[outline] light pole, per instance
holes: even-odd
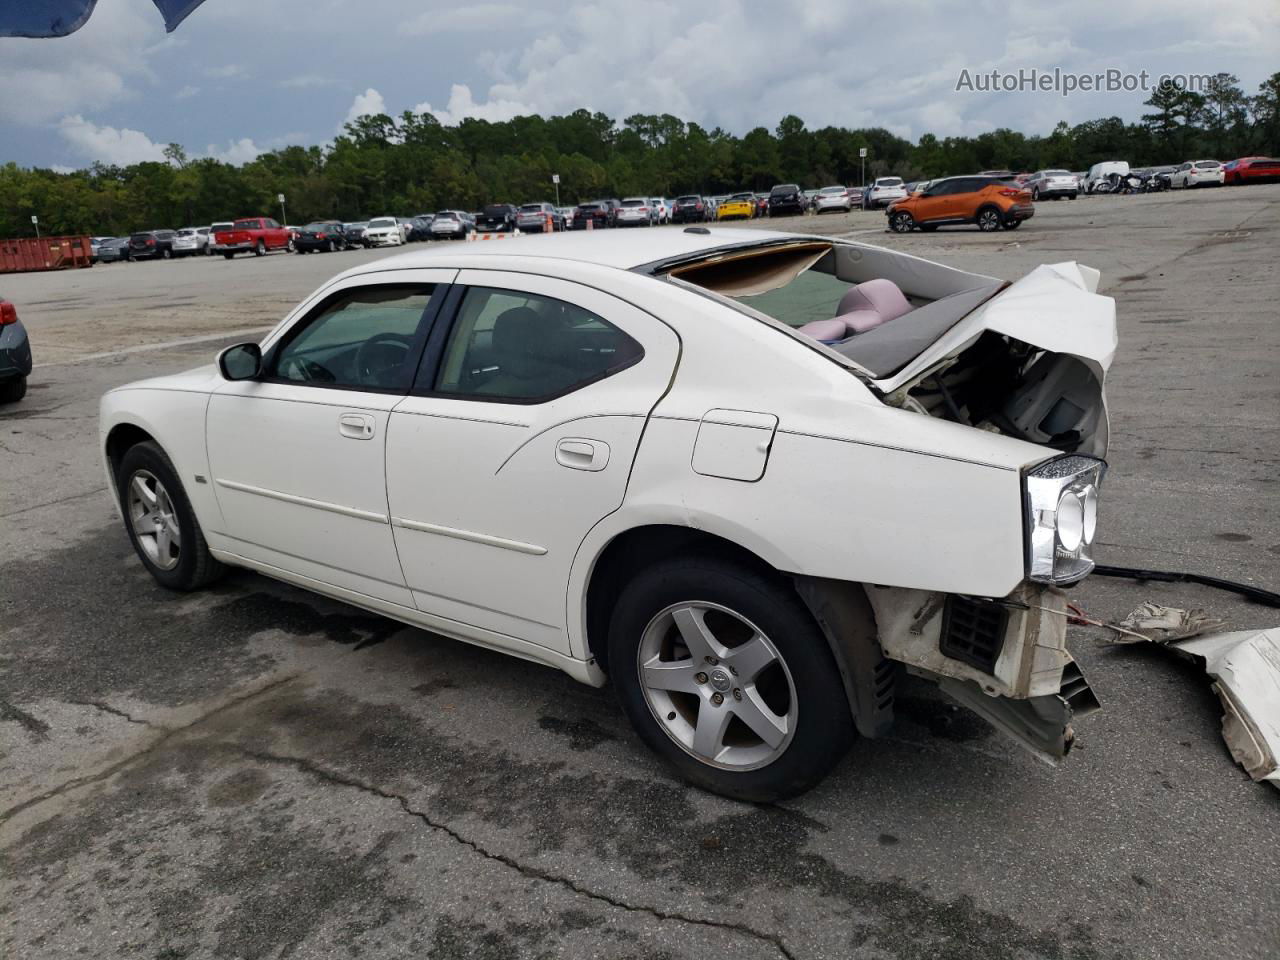
[[[280,203],[282,212],[281,226],[287,226],[287,217],[285,203],[285,196],[282,192],[277,195],[278,202]]]

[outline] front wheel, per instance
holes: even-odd
[[[1001,226],[1001,218],[998,210],[992,207],[987,207],[979,211],[976,218],[977,225],[980,230],[986,232],[997,231]]]
[[[889,222],[891,230],[898,233],[909,233],[914,227],[914,220],[910,213],[903,211],[898,211],[891,216]]]
[[[852,743],[854,730],[840,675],[822,631],[789,582],[770,573],[710,557],[695,556],[660,563],[643,571],[622,590],[614,610],[608,636],[610,671],[622,706],[641,738],[691,782],[716,793],[751,802],[773,802],[808,790],[826,775]]]
[[[1040,193],[1038,187],[1032,189],[1032,201],[1040,201]]]
[[[162,449],[155,442],[145,441],[130,448],[121,459],[117,473],[117,487],[129,537],[140,559],[156,581],[168,589],[190,592],[220,577],[226,568],[213,558],[174,467]]]

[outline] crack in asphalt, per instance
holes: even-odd
[[[67,704],[91,707],[103,712],[122,718],[133,724],[141,725],[146,727],[164,732],[176,732],[176,730],[138,718],[134,717],[125,711],[100,701],[84,700],[67,700]]]
[[[457,829],[435,819],[427,813],[412,806],[407,797],[326,768],[307,758],[273,753],[228,745],[236,753],[263,763],[288,766],[328,783],[355,789],[397,804],[405,814],[420,821],[432,830],[442,833],[486,859],[503,865],[527,877],[561,887],[578,895],[623,911],[646,914],[660,921],[672,921],[733,932],[770,944],[787,960],[797,960],[780,935],[764,932],[746,925],[697,917],[682,913],[667,911],[650,905],[628,903],[613,896],[589,889],[568,877],[522,863],[509,855],[493,851],[460,833]]]
[[[279,679],[229,700],[185,724],[175,727],[168,727],[146,724],[158,732],[158,736],[139,750],[125,757],[95,774],[73,778],[0,812],[0,827],[16,815],[78,788],[105,781],[140,760],[162,749],[174,737],[187,732],[217,716],[278,688],[298,678],[296,674]]]
[[[74,500],[86,498],[106,491],[110,488],[102,486],[86,491],[70,495],[50,501],[36,504],[8,512],[0,515],[0,519],[11,517]]]

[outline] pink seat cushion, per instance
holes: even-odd
[[[836,317],[835,321],[843,323],[851,334],[858,334],[866,332],[886,322],[888,318],[884,317],[878,311],[867,309],[856,309]]]
[[[911,311],[912,307],[896,284],[886,279],[873,279],[854,286],[842,297],[836,312],[837,317],[845,315],[853,311],[869,310],[876,311],[885,321],[896,319]]]
[[[847,326],[840,317],[835,319],[811,321],[798,328],[798,332],[820,341],[834,341],[844,339],[847,334]]]

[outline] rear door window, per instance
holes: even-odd
[[[541,295],[503,289],[476,287],[467,290],[447,344],[434,386],[435,392],[482,400],[531,403],[549,400],[591,384],[639,361],[644,351],[634,339],[593,313],[568,302]]]

